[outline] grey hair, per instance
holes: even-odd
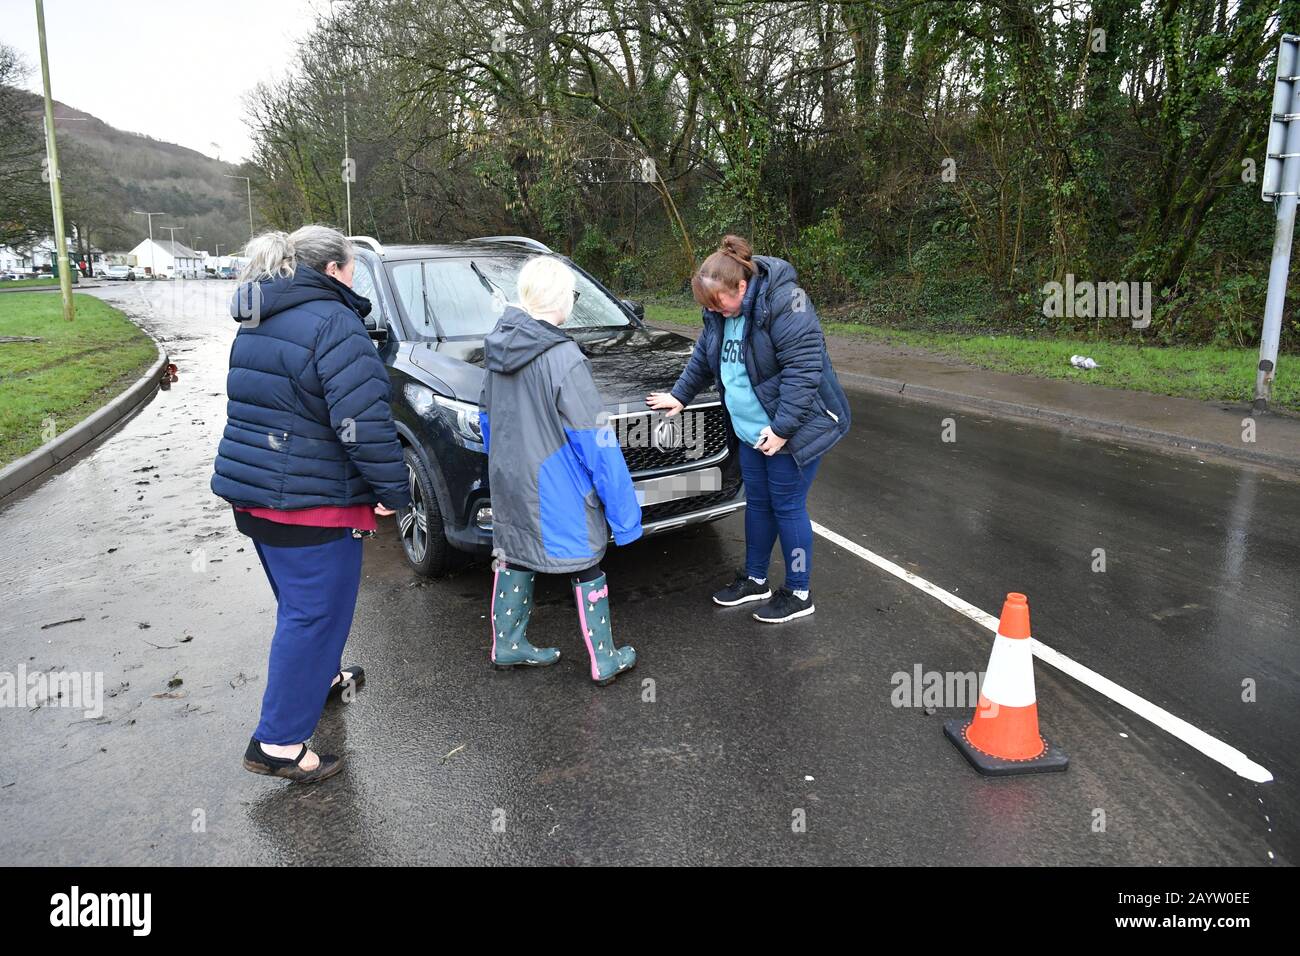
[[[261,281],[273,278],[291,276],[300,263],[323,273],[331,261],[343,268],[353,257],[353,245],[339,230],[324,225],[308,224],[288,234],[281,231],[266,232],[251,240],[246,246],[244,252],[248,260],[240,275],[240,282]]]

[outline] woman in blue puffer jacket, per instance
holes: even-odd
[[[814,613],[810,587],[813,530],[805,502],[822,457],[850,428],[849,404],[832,367],[819,320],[790,263],[776,257],[754,256],[748,240],[729,234],[697,270],[692,282],[694,297],[702,307],[704,327],[684,372],[670,392],[650,394],[647,405],[675,416],[705,387],[716,382],[732,431],[737,439],[746,498],[746,566],[729,586],[713,595],[714,602],[725,607],[767,600],[752,616],[762,623],[782,623]],[[774,593],[766,581],[771,552],[779,537],[785,562],[785,586]]]
[[[259,723],[245,753],[246,770],[311,784],[339,772],[342,758],[314,753],[307,745],[328,697],[349,693],[365,679],[362,667],[341,664],[360,582],[363,533],[376,529],[375,515],[410,506],[407,472],[390,408],[390,381],[363,322],[371,304],[351,290],[355,262],[350,242],[336,230],[312,224],[291,234],[268,233],[249,242],[248,260],[230,310],[240,325],[230,352],[227,422],[215,462],[212,491],[232,504],[237,528],[252,540],[279,605]]]

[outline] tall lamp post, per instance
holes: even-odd
[[[250,232],[250,240],[254,237],[253,216],[251,201],[251,181],[250,177],[227,174],[223,174],[224,178],[243,179],[246,183]]]
[[[1274,204],[1276,217],[1273,250],[1269,273],[1252,412],[1258,414],[1269,410],[1275,376],[1300,187],[1300,35],[1284,33],[1280,39],[1261,193],[1263,199]]]
[[[35,1],[44,98],[44,111],[47,157],[47,172],[50,184],[55,244],[55,260],[61,293],[64,320],[73,321],[75,312],[72,296],[70,267],[64,223],[60,179],[47,49],[45,24],[42,0]]]
[[[160,226],[160,229],[168,230],[170,233],[170,240],[172,243],[172,248],[171,252],[174,264],[173,268],[175,272],[175,263],[177,258],[176,251],[176,244],[174,235],[175,231],[180,230],[184,231],[185,227],[169,226]]]
[[[137,214],[146,215],[148,219],[148,229],[150,244],[150,267],[151,279],[157,276],[155,263],[154,244],[152,230],[152,217],[155,215],[161,216],[167,214],[164,212],[154,212],[134,211],[133,209],[132,214]]]
[[[343,95],[343,136],[344,155],[342,170],[346,193],[347,235],[353,235],[352,221],[351,184],[355,176],[355,170],[350,154],[349,144],[348,103],[347,77],[345,71],[342,77]],[[331,17],[333,18],[334,4],[341,0],[330,0]]]

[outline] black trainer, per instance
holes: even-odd
[[[728,607],[770,598],[772,594],[770,587],[767,583],[758,584],[742,571],[737,576],[732,584],[713,595],[713,600],[716,604]]]
[[[753,614],[755,620],[765,623],[781,623],[812,614],[815,609],[810,593],[807,599],[801,599],[790,590],[783,587],[778,589],[773,599]]]

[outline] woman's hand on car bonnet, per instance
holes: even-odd
[[[671,417],[682,411],[684,407],[683,403],[678,400],[669,392],[652,392],[647,396],[646,403],[651,409],[664,410],[667,417]]]

